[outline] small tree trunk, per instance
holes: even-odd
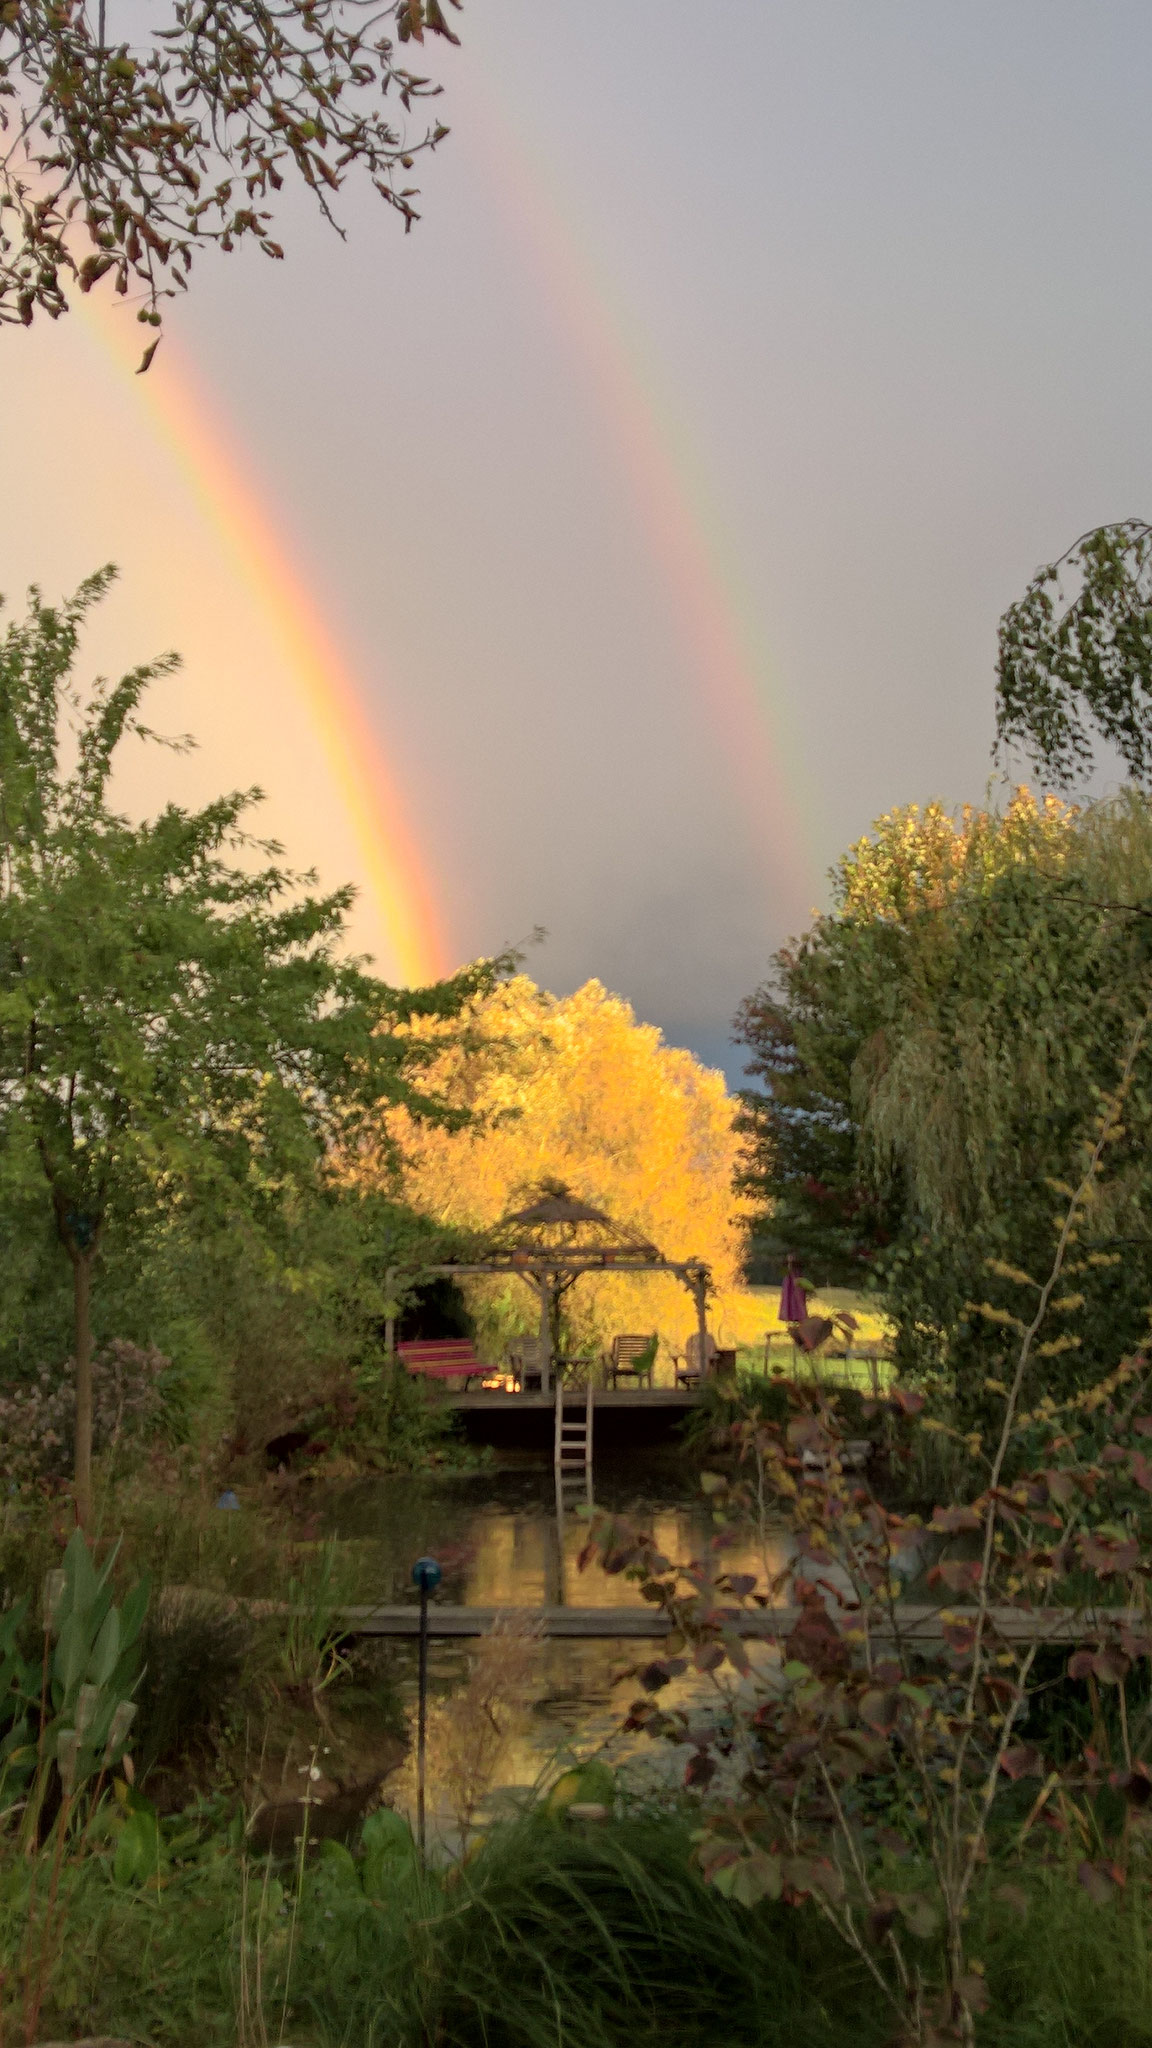
[[[74,1487],[76,1515],[80,1527],[86,1530],[90,1526],[92,1511],[92,1464],[93,1408],[90,1305],[91,1253],[77,1250],[73,1254],[75,1391],[76,1395]]]

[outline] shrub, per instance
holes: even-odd
[[[210,1738],[224,1723],[240,1695],[253,1633],[251,1623],[233,1607],[209,1595],[171,1592],[160,1598],[146,1621],[140,1642],[145,1667],[138,1694],[140,1724],[137,1748],[141,1765],[149,1767]]]
[[[40,1481],[65,1477],[73,1469],[75,1393],[72,1361],[57,1371],[43,1365],[31,1379],[0,1393],[0,1434],[5,1444],[5,1471],[9,1484],[21,1489]],[[123,1340],[112,1340],[93,1359],[94,1448],[116,1459],[124,1447],[141,1443],[156,1427],[163,1405],[162,1382],[171,1361],[154,1346],[142,1347]]]

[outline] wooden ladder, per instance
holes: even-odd
[[[571,1396],[566,1404],[561,1382],[557,1379],[555,1398],[554,1461],[558,1487],[567,1483],[582,1485],[591,1500],[592,1475],[594,1388],[590,1371],[581,1411],[573,1420],[566,1417],[565,1409],[572,1406]]]

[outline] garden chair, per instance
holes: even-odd
[[[614,1389],[621,1378],[632,1379],[651,1390],[658,1343],[658,1333],[644,1334],[621,1334],[614,1337],[606,1369],[608,1382]]]
[[[705,1366],[702,1375],[700,1363],[700,1336],[698,1330],[688,1336],[683,1357],[677,1359],[675,1371],[675,1382],[677,1386],[686,1387],[700,1384],[702,1378],[714,1372],[718,1356],[718,1347],[715,1339],[710,1332],[706,1336]]]
[[[539,1391],[542,1386],[543,1368],[543,1346],[540,1338],[526,1337],[517,1340],[509,1349],[507,1356],[508,1370],[515,1380],[518,1392]]]

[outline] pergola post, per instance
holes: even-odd
[[[704,1271],[698,1271],[693,1282],[693,1290],[696,1301],[698,1334],[700,1379],[702,1385],[708,1369],[708,1336],[706,1302],[707,1276]]]
[[[551,1292],[548,1276],[543,1272],[536,1276],[540,1294],[540,1323],[539,1328],[542,1394],[550,1393],[552,1358],[551,1313]]]

